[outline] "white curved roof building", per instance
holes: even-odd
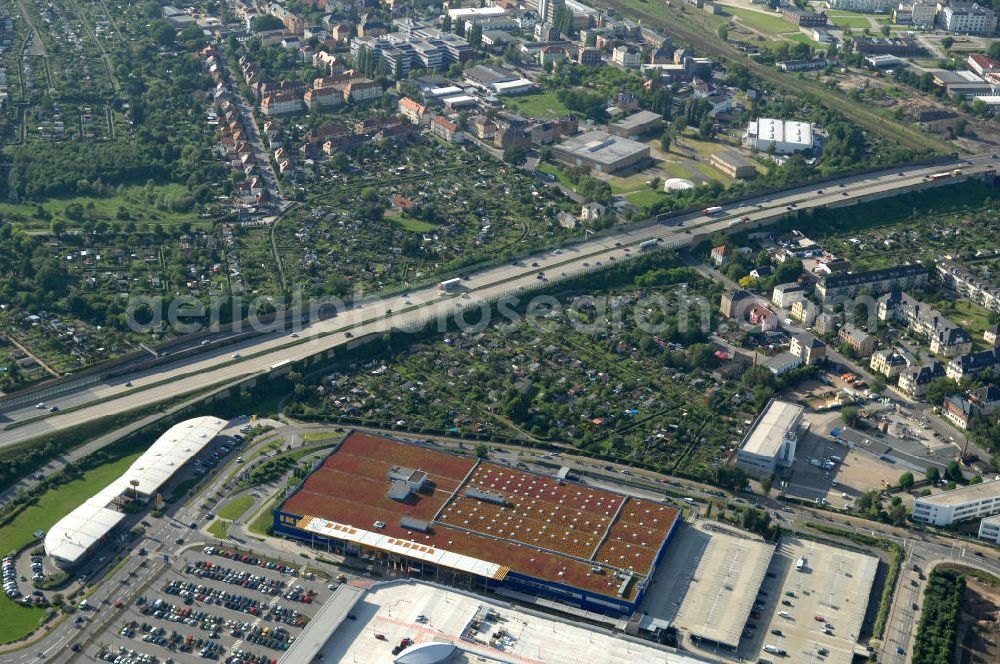
[[[56,523],[46,534],[44,542],[46,553],[61,567],[71,567],[77,563],[126,517],[117,504],[122,496],[146,501],[182,467],[204,449],[207,444],[227,426],[226,421],[216,417],[204,416],[178,423],[163,434],[118,478]]]
[[[394,664],[441,664],[449,661],[458,649],[452,642],[427,642],[414,645],[401,652],[394,660]]]

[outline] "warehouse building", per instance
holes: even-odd
[[[551,608],[591,612],[593,616],[615,619],[630,616],[638,605],[679,521],[679,510],[650,501],[381,437],[352,432],[274,513],[274,533],[306,541],[332,553],[361,558],[361,563],[385,574],[401,574],[475,590],[533,598]]]
[[[1000,481],[991,481],[972,485],[928,496],[919,497],[915,500],[912,517],[916,521],[937,526],[947,526],[955,523],[994,515],[1000,513]]]
[[[71,568],[80,563],[100,544],[107,540],[115,529],[125,518],[124,506],[133,501],[147,502],[183,467],[201,452],[227,425],[226,420],[207,416],[187,420],[172,427],[163,434],[117,479],[57,522],[47,533],[44,540],[45,551],[60,568]]]
[[[744,139],[745,143],[749,148],[762,152],[768,152],[772,151],[776,154],[791,154],[812,148],[814,144],[814,136],[812,124],[807,122],[766,118],[759,118],[749,123]]]
[[[603,131],[593,130],[570,138],[553,147],[553,155],[564,163],[576,166],[586,166],[596,171],[607,173],[614,173],[643,165],[650,160],[650,147],[629,139],[611,135]]]
[[[608,124],[607,130],[609,134],[634,140],[646,135],[652,134],[661,131],[663,127],[663,117],[659,114],[648,111],[639,111],[619,121]]]
[[[757,418],[741,444],[737,454],[737,465],[745,469],[754,476],[764,476],[774,472],[779,465],[787,467],[793,464],[802,421],[803,407],[792,403],[772,399]]]
[[[710,157],[710,164],[721,172],[729,177],[740,180],[746,180],[756,178],[757,172],[754,162],[738,154],[730,152],[713,153]]]

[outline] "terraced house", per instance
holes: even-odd
[[[1000,312],[1000,288],[981,278],[965,267],[953,261],[943,260],[937,263],[936,268],[940,279],[944,286],[967,298],[978,305],[995,312]]]

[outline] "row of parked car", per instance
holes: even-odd
[[[2,559],[2,574],[4,593],[11,599],[16,599],[20,597],[21,593],[17,584],[17,576],[14,558],[9,556]]]
[[[286,581],[279,579],[274,579],[261,575],[251,574],[247,571],[241,571],[218,565],[208,561],[199,560],[185,567],[185,573],[201,578],[206,578],[260,591],[266,593],[277,594],[285,587]]]

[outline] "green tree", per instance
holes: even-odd
[[[933,380],[929,383],[926,395],[928,402],[934,405],[940,405],[946,396],[953,394],[959,391],[959,387],[956,381],[949,378],[944,377]]]
[[[857,408],[852,406],[847,406],[842,408],[841,413],[841,419],[843,423],[848,426],[856,426],[859,420],[859,413]]]
[[[482,459],[484,460],[489,458],[489,447],[483,443],[478,443],[475,448],[475,455],[478,459]]]
[[[771,473],[764,476],[760,481],[761,489],[765,496],[769,495],[772,488],[775,477],[773,473]]]
[[[715,469],[715,480],[718,485],[727,488],[737,490],[745,488],[747,476],[744,470],[734,465],[726,464],[722,464]]]
[[[936,484],[941,479],[940,472],[937,467],[932,466],[927,469],[926,476],[927,480],[932,484]]]
[[[481,24],[476,23],[471,26],[467,38],[470,45],[475,49],[479,49],[482,44],[482,32],[483,32]]]
[[[913,487],[914,481],[914,475],[910,472],[905,472],[899,477],[898,484],[903,491],[909,491]]]
[[[958,483],[963,481],[964,479],[959,463],[953,459],[948,462],[945,473],[945,477],[950,481]]]
[[[503,157],[504,162],[516,166],[521,166],[525,164],[527,160],[527,152],[525,148],[521,146],[513,146],[504,150]]]
[[[284,29],[284,24],[277,17],[267,14],[262,14],[256,16],[251,23],[251,30],[254,32],[259,32]]]
[[[724,24],[719,26],[717,31],[719,38],[724,41],[728,41],[728,26]]]
[[[663,152],[668,153],[670,150],[671,143],[672,141],[672,137],[669,131],[664,131],[660,139],[660,147]]]
[[[941,44],[944,49],[949,50],[954,45],[955,41],[952,37],[947,36],[941,40]]]

